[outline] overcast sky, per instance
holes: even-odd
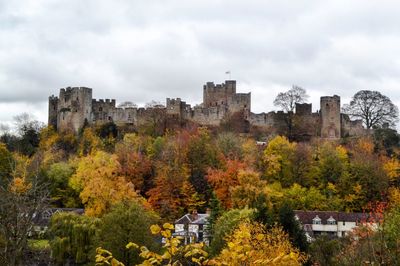
[[[288,90],[293,83],[307,89],[314,110],[319,109],[319,96],[338,94],[342,97],[342,103],[346,103],[360,89],[379,90],[399,106],[400,100],[400,2],[379,0],[342,1],[262,0],[221,1],[215,0],[187,1],[117,0],[112,1],[94,0],[90,1],[80,0],[0,0],[0,123],[9,123],[15,115],[25,112],[35,115],[37,119],[47,122],[47,99],[50,94],[58,95],[59,88],[70,86],[85,86],[93,88],[93,98],[114,98],[119,102],[129,100],[141,105],[154,100],[165,102],[166,97],[180,97],[193,105],[202,102],[202,85],[209,80],[219,84],[230,77],[224,73],[230,69],[232,78],[238,81],[238,92],[252,92],[252,112],[274,111],[273,99],[279,92]]]

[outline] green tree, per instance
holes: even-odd
[[[5,188],[10,181],[11,177],[13,161],[14,161],[11,152],[9,152],[5,144],[1,143],[0,144],[0,187],[4,187]]]
[[[126,202],[114,206],[111,211],[102,217],[96,239],[96,246],[104,248],[108,250],[122,262],[126,265],[136,265],[143,261],[139,256],[138,250],[126,249],[126,243],[133,242],[141,246],[145,246],[154,250],[158,250],[159,248],[149,229],[152,224],[156,224],[159,220],[158,216],[154,212],[145,209],[139,204],[135,202]]]
[[[47,176],[50,184],[49,187],[51,199],[53,203],[60,207],[68,207],[66,208],[80,207],[81,205],[79,198],[79,193],[77,192],[69,186],[69,180],[71,176],[75,173],[75,168],[70,163],[64,162],[58,162],[60,163],[55,163],[50,166],[47,172]]]
[[[288,233],[291,243],[296,247],[302,252],[307,252],[308,248],[308,244],[304,231],[301,226],[299,222],[295,218],[295,214],[292,208],[287,204],[284,204],[280,207],[279,212],[279,222],[283,228],[283,230],[287,233]]]
[[[63,213],[59,213],[52,216],[49,233],[51,237],[50,245],[52,252],[52,257],[57,265],[65,265],[68,263],[75,263],[81,265],[91,262],[94,255],[93,251],[94,247],[94,241],[96,233],[100,220],[96,218],[92,218],[84,215],[79,215],[74,213],[67,212]]]

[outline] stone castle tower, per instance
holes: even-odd
[[[59,97],[53,96],[49,96],[49,124],[56,128],[61,130],[70,129],[76,132],[83,127],[85,123],[91,123],[92,107],[92,89],[84,87],[68,87],[65,89],[60,89]]]
[[[320,102],[320,108],[321,130],[321,138],[341,138],[342,134],[341,133],[341,116],[340,97],[336,95],[330,96],[321,97]]]

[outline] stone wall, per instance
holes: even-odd
[[[340,113],[340,97],[336,95],[321,97],[321,111],[312,113],[312,104],[296,104],[296,113],[286,113],[282,111],[256,114],[251,112],[251,93],[236,93],[236,81],[229,80],[221,84],[215,84],[208,81],[203,87],[203,103],[192,107],[180,98],[166,99],[166,107],[162,106],[146,108],[129,107],[125,108],[117,108],[115,99],[92,99],[92,89],[83,87],[70,87],[60,90],[59,98],[54,96],[49,97],[49,118],[48,123],[61,131],[71,130],[78,132],[85,123],[99,125],[109,122],[113,122],[120,126],[127,125],[137,129],[142,126],[152,126],[160,129],[167,127],[175,128],[183,126],[188,122],[209,126],[218,126],[229,118],[239,119],[251,126],[272,134],[288,134],[288,124],[292,121],[292,133],[302,139],[308,139],[312,137],[335,138],[346,136],[355,136],[363,134],[364,130],[361,121],[351,121],[349,117]]]

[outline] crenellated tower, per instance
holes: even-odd
[[[340,97],[336,95],[332,96],[327,96],[321,97],[320,102],[320,106],[321,110],[320,111],[321,133],[321,138],[337,139],[341,137],[341,116],[340,101]]]
[[[58,131],[72,131],[77,132],[87,123],[91,123],[92,117],[92,89],[84,87],[68,87],[64,89],[60,89],[60,94],[59,94],[57,110],[58,110],[57,121],[57,127]]]

